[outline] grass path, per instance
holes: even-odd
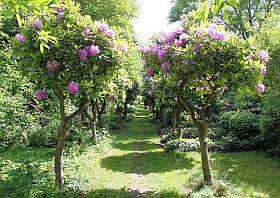
[[[181,197],[186,189],[185,184],[187,184],[189,177],[195,172],[192,170],[198,170],[199,165],[199,156],[197,155],[190,157],[188,155],[176,153],[168,154],[163,151],[157,144],[159,139],[156,134],[158,123],[153,122],[149,114],[140,107],[131,120],[126,125],[123,129],[113,131],[116,140],[114,144],[113,148],[97,157],[95,156],[96,161],[92,164],[88,164],[88,171],[83,173],[81,171],[79,176],[88,174],[90,171],[93,177],[98,178],[87,183],[90,193],[86,196],[99,197]],[[84,154],[88,159],[88,152]]]

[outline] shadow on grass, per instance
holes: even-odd
[[[184,196],[178,192],[174,191],[170,191],[152,192],[140,192],[136,190],[131,190],[121,189],[117,190],[111,189],[101,189],[99,190],[95,190],[88,193],[83,197],[88,198],[137,198],[162,198],[183,198]]]
[[[101,166],[107,169],[110,169],[114,171],[129,173],[145,174],[165,172],[174,170],[185,169],[192,169],[194,165],[193,163],[193,159],[185,156],[184,154],[176,153],[172,153],[158,152],[160,151],[154,152],[149,151],[144,153],[136,152],[120,156],[112,156],[105,158],[101,160]]]
[[[271,198],[280,196],[280,160],[278,159],[268,157],[268,155],[264,153],[256,152],[244,152],[240,153],[228,153],[224,154],[220,153],[212,153],[211,158],[214,162],[214,169],[217,173],[218,177],[223,179],[225,178],[230,181],[242,186],[248,191],[254,191],[254,189],[269,195]]]
[[[128,143],[118,143],[114,146],[117,148],[121,150],[130,151],[143,151],[154,150],[158,148],[158,146],[154,143],[149,142],[151,141],[144,140],[142,141],[136,141]]]

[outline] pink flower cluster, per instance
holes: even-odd
[[[22,34],[18,33],[17,33],[15,37],[18,42],[21,43],[21,44],[25,42],[25,38]]]
[[[99,24],[99,29],[100,31],[105,33],[107,37],[112,38],[116,37],[115,36],[115,32],[111,29],[108,27],[110,26],[104,23],[100,23],[102,24]]]
[[[64,14],[64,13],[61,7],[53,7],[53,10],[57,11],[57,20],[60,21],[61,21]]]
[[[91,33],[89,28],[85,27],[83,30],[83,33],[86,38],[87,38],[93,34]]]
[[[55,60],[51,61],[50,59],[47,63],[47,69],[49,73],[54,72],[58,67],[59,63]]]
[[[74,95],[78,94],[79,90],[79,84],[73,81],[72,81],[68,84],[68,88],[67,89],[69,94],[73,94]]]
[[[38,31],[42,29],[42,21],[38,18],[34,20],[31,24],[34,29]]]
[[[37,90],[36,94],[38,99],[40,100],[44,99],[47,95],[47,93],[45,89],[40,89],[38,90]]]
[[[256,87],[257,90],[260,94],[264,93],[265,89],[265,85],[263,83],[259,83]]]
[[[216,40],[223,41],[225,40],[225,36],[224,33],[220,32],[217,31],[217,27],[216,24],[213,24],[209,26],[207,31],[209,36],[214,39]]]
[[[90,57],[95,56],[99,53],[100,53],[99,47],[96,45],[91,45],[89,46],[88,46],[79,50],[79,56],[80,60],[84,61],[85,60]]]
[[[151,68],[147,68],[146,71],[146,78],[152,78],[153,76],[153,72]]]

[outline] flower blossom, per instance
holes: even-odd
[[[269,60],[269,53],[265,50],[261,50],[259,54],[257,56],[265,62],[268,62]]]
[[[42,24],[42,21],[38,18],[34,20],[31,25],[32,25],[33,28],[38,31],[41,30],[42,26],[41,28]]]
[[[176,47],[182,46],[183,42],[182,44],[182,40],[179,40],[175,39],[174,44]]]
[[[80,49],[79,52],[79,57],[81,61],[82,59],[82,61],[87,59],[88,55],[87,51],[84,47],[83,49]]]
[[[49,73],[54,72],[58,67],[59,64],[56,60],[50,61],[51,60],[47,61],[47,69]]]
[[[162,49],[158,50],[158,53],[157,54],[159,59],[162,60],[166,57],[167,53],[165,50],[160,50]]]
[[[268,70],[266,66],[263,66],[261,69],[261,73],[262,75],[266,75],[268,72]]]
[[[184,41],[187,40],[188,36],[186,33],[182,33],[180,36],[180,40]]]
[[[89,27],[88,29],[87,27],[83,29],[83,33],[86,38],[92,35],[92,32],[91,34]]]
[[[96,56],[100,51],[98,46],[96,45],[91,45],[87,47],[86,48],[88,58],[89,57]]]
[[[256,87],[257,91],[261,94],[265,91],[265,85],[263,83],[259,83]]]
[[[40,100],[44,99],[47,95],[47,93],[45,89],[40,89],[38,90],[37,90],[36,94],[38,99]]]
[[[147,77],[150,78],[153,76],[153,72],[151,68],[147,68],[146,73]]]
[[[73,81],[72,81],[68,84],[68,88],[67,89],[69,94],[77,94],[79,91],[79,84]]]
[[[108,30],[104,33],[110,38],[116,37],[115,36],[115,32],[112,30]]]
[[[24,43],[25,41],[25,37],[21,34],[17,33],[15,37],[18,42],[20,43]]]

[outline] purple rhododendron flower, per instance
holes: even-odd
[[[159,59],[162,60],[166,57],[167,53],[165,50],[160,50],[162,49],[158,50],[158,54],[157,54]]]
[[[87,59],[88,55],[88,54],[87,50],[83,48],[84,49],[80,49],[79,52],[79,57],[81,61],[82,59],[82,61]]]
[[[62,12],[63,11],[61,7],[57,6],[53,7],[52,9],[58,12]]]
[[[112,30],[108,30],[105,32],[108,37],[111,38],[115,37],[115,32]]]
[[[256,87],[257,91],[261,94],[265,91],[265,85],[263,83],[259,83]]]
[[[61,21],[64,14],[64,12],[58,12],[57,15],[57,20],[60,21]]]
[[[268,62],[269,60],[269,53],[265,50],[261,50],[259,54],[257,56],[263,60],[264,62]]]
[[[169,63],[167,62],[163,62],[165,63],[161,64],[161,68],[163,73],[166,74],[168,71]]]
[[[51,61],[47,61],[47,69],[49,73],[54,72],[58,67],[59,63],[55,60]]]
[[[143,46],[140,50],[142,53],[147,54],[151,52],[151,48],[147,46]]]
[[[198,28],[195,34],[197,36],[202,36],[204,34],[204,30],[202,28]]]
[[[109,25],[105,24],[106,23],[102,23],[99,25],[99,29],[103,32],[107,32],[109,29]]]
[[[266,75],[268,72],[268,70],[266,66],[263,66],[261,69],[261,74]]]
[[[150,78],[153,76],[153,72],[151,68],[147,68],[146,73],[147,77]]]
[[[158,34],[156,38],[158,42],[163,43],[166,41],[166,37],[165,37],[164,33],[159,33],[161,34]]]
[[[179,26],[180,27],[176,27],[175,32],[177,34],[182,34],[184,29],[183,27]]]
[[[37,90],[36,94],[38,99],[40,100],[44,99],[47,95],[47,93],[45,89],[39,89],[41,90]]]
[[[175,37],[176,39],[176,33],[174,32],[167,32],[165,33],[166,39],[167,42],[171,42],[174,41]]]
[[[197,44],[196,46],[195,44],[195,49],[198,50],[202,48],[204,46],[201,44]]]
[[[186,33],[182,33],[180,36],[180,40],[184,41],[187,40],[188,36]]]
[[[63,15],[64,15],[64,13],[61,7],[56,6],[51,9],[58,11],[57,12],[57,19],[60,21],[61,20]]]
[[[79,91],[79,84],[73,81],[72,81],[68,84],[68,88],[67,89],[69,94],[77,94]]]
[[[38,18],[34,20],[31,25],[32,25],[33,28],[38,31],[41,30],[42,26],[41,28],[42,22],[39,18]]]
[[[253,60],[254,58],[254,54],[250,53],[247,58],[249,59],[247,60]]]
[[[210,26],[207,30],[208,35],[212,37],[212,39],[217,32],[216,29],[215,29]]]
[[[89,27],[88,29],[87,27],[83,29],[83,33],[86,38],[92,35],[92,32],[91,34]]]
[[[17,33],[15,37],[18,42],[20,43],[24,43],[25,41],[25,37],[21,34]]]
[[[179,40],[175,39],[174,44],[176,47],[182,46],[183,43],[182,40]]]
[[[224,34],[220,32],[216,32],[213,36],[212,38],[220,41],[224,41],[225,39],[225,35]]]
[[[91,45],[87,47],[87,54],[89,57],[94,56],[96,56],[100,51],[98,46],[96,45],[97,46],[93,45]]]

